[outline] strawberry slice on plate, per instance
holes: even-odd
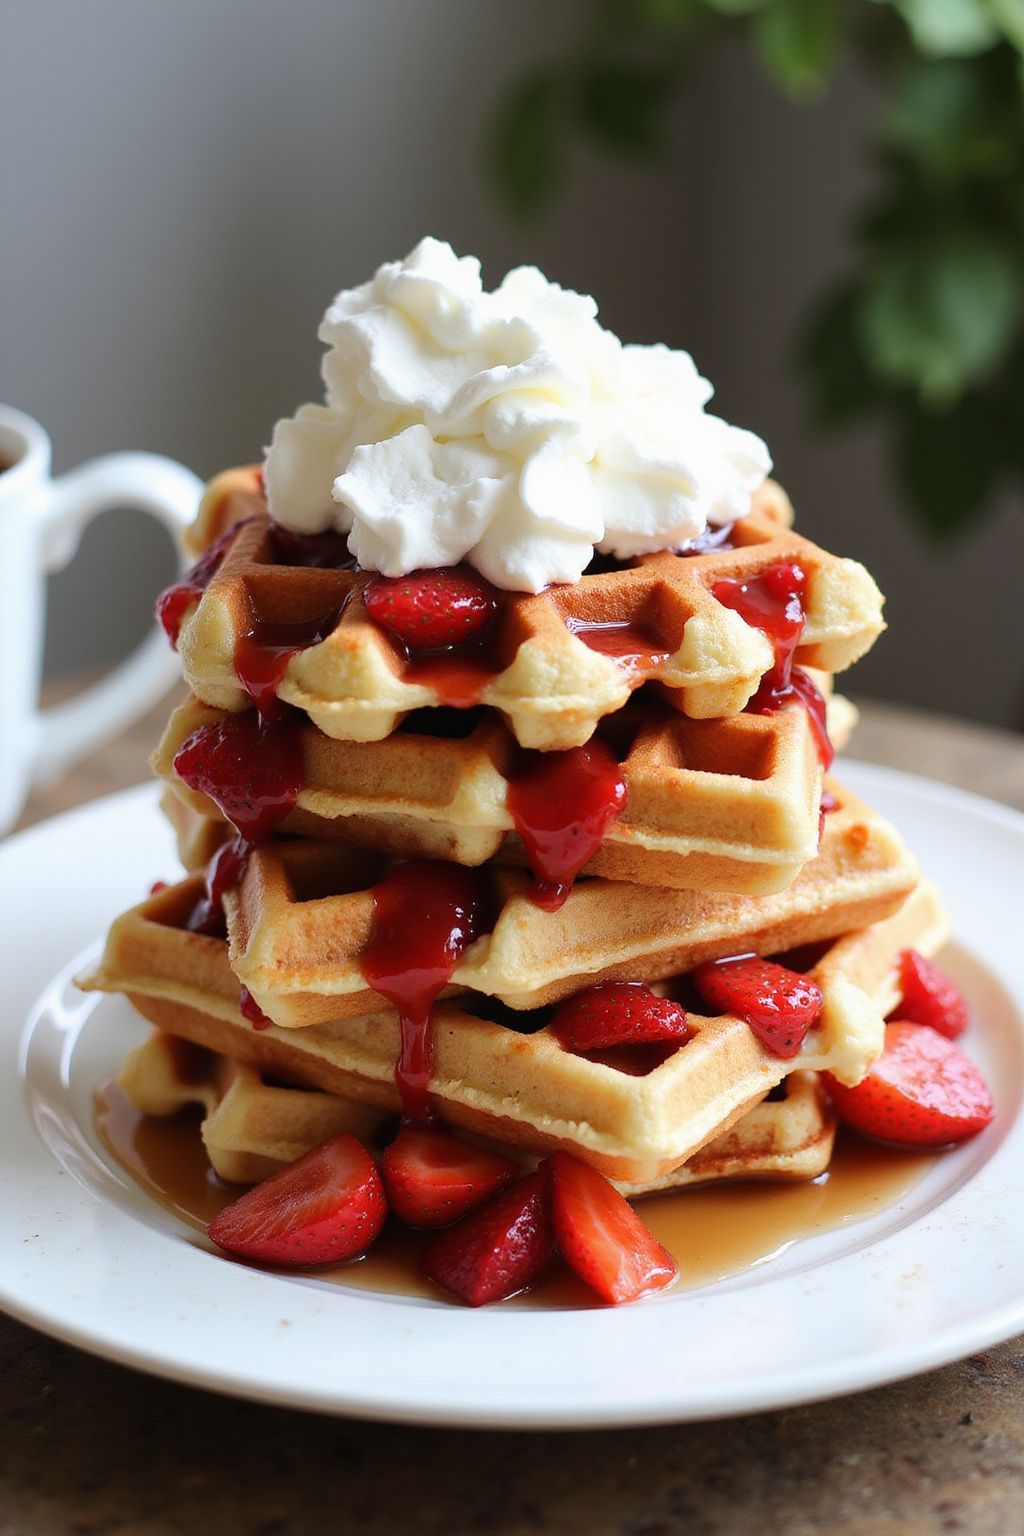
[[[226,1206],[209,1226],[208,1235],[218,1246],[237,1257],[285,1266],[309,1267],[343,1262],[364,1251],[379,1235],[387,1210],[381,1178],[367,1149],[353,1136],[344,1132],[334,1135]]]
[[[456,1225],[434,1236],[423,1254],[423,1270],[432,1281],[473,1307],[516,1295],[534,1283],[552,1258],[553,1246],[548,1178],[543,1171],[525,1176],[499,1192]]]
[[[875,1139],[907,1147],[940,1147],[962,1141],[980,1132],[993,1119],[994,1109],[988,1086],[976,1065],[951,1041],[928,1026],[902,1021],[887,1023],[885,1049],[857,1087],[846,1087],[827,1075],[828,1088],[840,1117],[852,1128]]]
[[[667,1042],[685,1044],[692,1036],[685,1009],[678,1003],[656,995],[644,983],[612,981],[598,984],[570,998],[557,1009],[549,1027],[564,1049],[577,1053],[600,1051],[615,1047]]]
[[[364,592],[365,605],[372,620],[385,628],[415,653],[444,650],[480,642],[497,612],[499,601],[496,591],[484,578],[466,567],[454,568],[419,570],[399,578],[377,577],[370,582]]]
[[[411,1226],[429,1228],[452,1224],[517,1177],[521,1168],[510,1158],[478,1147],[442,1130],[406,1124],[383,1154],[381,1169],[389,1206],[395,1215]]]
[[[820,1016],[823,1000],[820,988],[811,978],[753,954],[705,962],[697,966],[690,976],[704,1002],[718,1014],[731,1014],[743,1019],[770,1052],[783,1060],[797,1056],[806,1033]]]
[[[958,986],[937,966],[911,948],[900,953],[899,972],[902,1000],[894,1014],[895,1018],[929,1026],[950,1039],[955,1039],[966,1029],[968,1022],[968,1009],[966,1001]]]
[[[556,1244],[567,1263],[604,1301],[614,1304],[629,1302],[651,1294],[672,1284],[679,1272],[673,1259],[655,1238],[629,1203],[602,1174],[567,1153],[557,1152],[548,1162],[552,1184],[552,1207]]]

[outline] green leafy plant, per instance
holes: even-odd
[[[526,215],[544,210],[567,173],[573,139],[580,136],[619,154],[642,158],[663,153],[668,109],[713,40],[731,32],[745,37],[768,76],[792,99],[805,105],[819,98],[843,57],[852,51],[882,85],[872,152],[873,185],[851,232],[848,271],[834,289],[815,300],[796,347],[818,422],[834,427],[874,413],[887,421],[909,506],[926,530],[940,536],[963,531],[992,505],[997,489],[1024,485],[1024,0],[592,0],[591,25],[576,51],[519,80],[498,106],[490,142],[491,173],[508,203]]]

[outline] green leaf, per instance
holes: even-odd
[[[996,24],[1005,37],[1022,53],[1024,53],[1024,0],[988,0],[988,8]]]
[[[828,295],[812,312],[798,340],[797,357],[810,382],[814,420],[823,425],[833,426],[850,420],[883,402],[887,386],[873,374],[864,353],[859,316],[862,295],[857,283],[850,283]]]
[[[909,498],[909,508],[918,523],[935,538],[963,534],[991,499],[997,479],[1004,471],[1006,441],[999,416],[986,399],[968,395],[950,410],[938,413],[914,408],[902,416],[897,427],[896,461]]]
[[[514,209],[523,214],[536,213],[549,203],[562,177],[564,158],[564,94],[561,83],[553,73],[540,73],[522,80],[500,105],[491,127],[487,149],[491,172],[500,192]]]
[[[580,83],[578,101],[580,119],[595,139],[618,152],[639,157],[652,154],[662,142],[663,111],[672,83],[664,72],[633,64],[602,61],[587,70]]]
[[[940,241],[922,238],[921,244],[889,250],[876,259],[874,271],[868,275],[859,315],[867,354],[874,369],[895,384],[912,387],[924,401],[934,403],[952,400],[972,381],[983,377],[1005,352],[1017,326],[1020,297],[1021,266],[1012,249],[965,228]]]
[[[752,23],[754,46],[768,72],[789,95],[802,99],[821,91],[837,53],[842,35],[842,15],[836,0],[775,0],[768,8],[761,10]]]
[[[893,0],[895,7],[903,16],[916,45],[923,53],[937,57],[974,55],[992,47],[999,39],[999,33],[990,13],[987,0]]]
[[[909,155],[934,174],[956,174],[970,161],[964,151],[972,141],[977,118],[984,105],[979,100],[979,80],[977,66],[958,60],[929,61],[915,60],[895,83],[892,100],[883,117],[883,136],[886,142]]]
[[[767,5],[773,4],[776,0],[704,0],[707,8],[726,16],[744,16],[765,9]]]

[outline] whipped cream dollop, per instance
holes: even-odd
[[[467,561],[499,588],[530,592],[579,578],[596,550],[621,558],[685,546],[708,527],[743,516],[772,465],[761,439],[705,412],[713,388],[700,376],[689,354],[660,345],[626,345],[598,323],[595,300],[552,284],[533,266],[513,269],[494,292],[484,290],[478,261],[428,237],[402,261],[383,264],[369,282],[338,294],[320,324],[325,399],[276,424],[264,471],[273,519],[297,533],[344,532],[360,565],[392,577]]]

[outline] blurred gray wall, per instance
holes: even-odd
[[[556,214],[531,227],[509,219],[485,187],[481,171],[481,131],[502,84],[579,32],[578,0],[520,0],[513,6],[454,0],[0,0],[0,193],[0,396],[38,415],[52,432],[58,469],[114,447],[146,447],[182,458],[202,474],[258,456],[274,419],[318,391],[316,323],[329,297],[431,231],[482,257],[490,283],[515,261],[534,260],[555,279],[598,295],[606,322],[629,338],[687,345],[718,386],[721,410],[766,435],[807,532],[869,562],[889,596],[893,630],[856,672],[854,688],[985,719],[1020,725],[1024,686],[1013,604],[1024,551],[1024,523],[1009,507],[967,547],[935,555],[901,518],[875,436],[823,441],[808,434],[798,391],[782,367],[800,300],[839,260],[841,233],[860,178],[866,102],[851,81],[812,114],[784,107],[735,56],[721,56],[703,74],[676,124],[674,154],[649,170],[583,156]],[[145,625],[153,594],[171,573],[164,539],[131,514],[113,514],[88,535],[75,567],[52,582],[48,661],[51,672],[89,669],[122,650]]]

